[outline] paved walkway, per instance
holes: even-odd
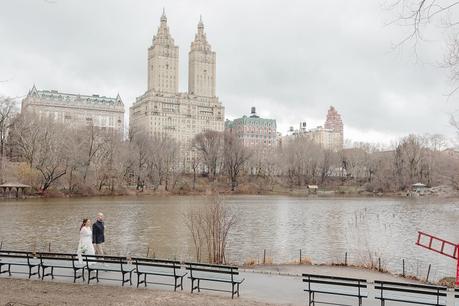
[[[393,281],[402,282],[407,280],[386,274],[363,270],[344,267],[312,266],[285,265],[283,266],[273,266],[257,267],[253,269],[241,269],[241,277],[245,278],[244,282],[241,286],[241,296],[245,299],[268,303],[272,303],[286,305],[307,305],[307,294],[302,290],[306,287],[302,284],[301,273],[308,273],[363,278],[368,280],[371,284],[368,291],[369,297],[364,300],[363,305],[374,306],[379,306],[380,302],[374,298],[375,294],[372,283],[375,279],[387,281]],[[342,303],[350,305],[357,305],[356,299],[343,297],[323,296],[321,300],[333,303]],[[119,274],[108,272],[100,272],[100,278],[119,278]],[[121,281],[114,281],[101,279],[101,284],[113,286],[120,286]],[[73,277],[68,277],[56,276],[54,281],[63,282],[73,282]],[[55,270],[55,275],[60,275],[71,276],[72,271],[67,269],[63,270]],[[149,284],[147,288],[152,288],[164,290],[173,290],[165,286],[155,285]],[[458,306],[459,302],[455,305],[454,302],[452,292],[449,292],[448,302],[448,306]],[[184,282],[184,291],[189,293],[190,287],[190,283],[187,278]],[[229,289],[225,284],[212,284],[212,288]],[[231,295],[228,293],[221,293],[202,291],[202,293],[217,295]],[[415,304],[395,303],[387,303],[388,306],[392,305],[397,306],[413,305]],[[27,276],[23,274],[13,274],[13,278],[26,278]],[[22,267],[13,267],[13,271],[25,271]],[[136,287],[136,277],[133,277],[133,287]],[[0,278],[7,278],[6,274],[2,274]],[[90,283],[96,285],[95,280]],[[77,282],[83,282],[80,278]],[[50,276],[45,279],[50,280]]]

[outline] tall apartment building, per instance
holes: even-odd
[[[163,12],[157,33],[153,38],[152,45],[148,50],[148,89],[142,96],[138,97],[130,109],[130,128],[134,133],[139,132],[152,136],[156,135],[166,137],[171,137],[181,143],[181,151],[186,159],[190,159],[190,143],[195,135],[206,130],[224,131],[224,108],[216,95],[216,55],[207,40],[202,20],[199,21],[196,35],[189,52],[189,63],[188,92],[179,92],[179,48],[175,44],[169,30],[165,13]]]
[[[78,127],[93,125],[98,128],[116,131],[122,135],[124,134],[124,105],[119,95],[115,98],[96,95],[87,95],[64,93],[53,90],[38,90],[34,85],[22,102],[21,112],[33,112],[40,118],[47,118],[63,124]]]
[[[342,149],[343,147],[344,142],[343,133],[343,124],[341,116],[333,106],[330,106],[330,107],[327,113],[326,120],[324,126],[324,128],[332,131],[339,134],[339,138],[337,135],[336,144],[336,148]]]
[[[309,138],[316,143],[321,145],[325,149],[334,151],[338,151],[342,149],[342,134],[331,129],[328,129],[320,126],[310,130],[304,135]]]
[[[306,137],[318,144],[323,148],[329,150],[338,151],[343,149],[343,123],[340,115],[333,106],[330,106],[329,111],[328,109],[326,120],[324,126],[319,126],[313,129],[307,130],[306,126],[306,122],[300,122],[300,127],[296,131],[292,126],[287,135],[283,138],[283,142],[287,142],[292,139],[296,137]]]
[[[225,123],[225,128],[230,132],[235,134],[237,138],[239,138],[246,147],[254,147],[258,146],[267,148],[274,147],[277,143],[277,128],[275,119],[270,119],[260,118],[256,113],[255,107],[251,107],[251,116],[245,116],[232,120],[234,121],[227,120]]]

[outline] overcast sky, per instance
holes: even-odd
[[[0,0],[0,95],[23,97],[34,84],[40,89],[53,89],[65,92],[114,96],[119,92],[126,106],[126,114],[135,97],[144,93],[147,85],[146,67],[147,50],[158,27],[163,7],[165,7],[171,33],[180,49],[180,91],[187,91],[187,56],[201,14],[208,40],[217,54],[217,94],[225,107],[226,117],[231,119],[249,113],[251,106],[256,106],[260,116],[277,119],[278,131],[285,133],[289,126],[298,126],[299,121],[306,121],[310,128],[323,125],[328,107],[332,104],[342,114],[345,130],[345,138],[355,141],[387,142],[410,133],[439,133],[454,137],[454,131],[448,123],[450,115],[459,109],[456,95],[448,99],[446,95],[452,88],[445,71],[437,64],[443,59],[446,46],[441,33],[430,33],[429,42],[422,44],[418,59],[408,46],[394,50],[392,46],[402,38],[406,29],[396,26],[386,26],[397,14],[383,8],[381,0],[240,1],[198,0],[189,1],[92,0]]]

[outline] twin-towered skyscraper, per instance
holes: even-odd
[[[188,152],[190,143],[193,137],[202,131],[209,130],[224,131],[224,108],[216,95],[216,56],[207,40],[202,20],[199,21],[196,35],[189,52],[188,81],[188,92],[179,92],[179,47],[175,43],[170,33],[165,13],[163,11],[157,33],[153,38],[152,46],[148,50],[148,87],[146,92],[138,98],[130,109],[130,127],[134,133],[139,132],[149,136],[155,135],[172,137],[180,142],[187,159],[191,156]]]
[[[154,36],[152,45],[148,50],[148,90],[172,94],[177,94],[179,91],[179,47],[175,45],[174,40],[171,36],[167,22],[167,18],[163,12],[160,21],[160,26],[156,36]],[[191,43],[191,47],[189,53],[189,62],[188,93],[196,96],[215,97],[216,69],[216,56],[207,40],[202,19],[199,20],[197,32],[195,36],[195,40]]]

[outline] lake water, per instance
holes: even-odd
[[[230,234],[227,255],[229,261],[242,264],[250,258],[261,263],[265,249],[267,259],[277,263],[291,262],[299,259],[299,250],[315,263],[343,262],[347,251],[349,263],[362,264],[381,258],[382,267],[401,274],[403,258],[407,273],[426,278],[428,264],[432,265],[430,279],[455,275],[455,264],[453,260],[416,246],[417,231],[421,230],[454,242],[459,242],[459,205],[456,200],[448,199],[350,198],[310,198],[279,196],[228,196],[223,198],[225,203],[238,214],[238,223]],[[156,256],[166,258],[193,259],[194,249],[191,237],[185,223],[185,214],[194,207],[210,205],[206,197],[162,197],[144,196],[140,197],[112,197],[69,199],[37,199],[0,201],[0,237],[4,249],[47,250],[50,242],[52,251],[72,252],[76,250],[79,237],[79,226],[82,218],[89,216],[93,219],[100,210],[106,217],[106,249],[111,254],[129,254],[146,256],[148,250]]]

